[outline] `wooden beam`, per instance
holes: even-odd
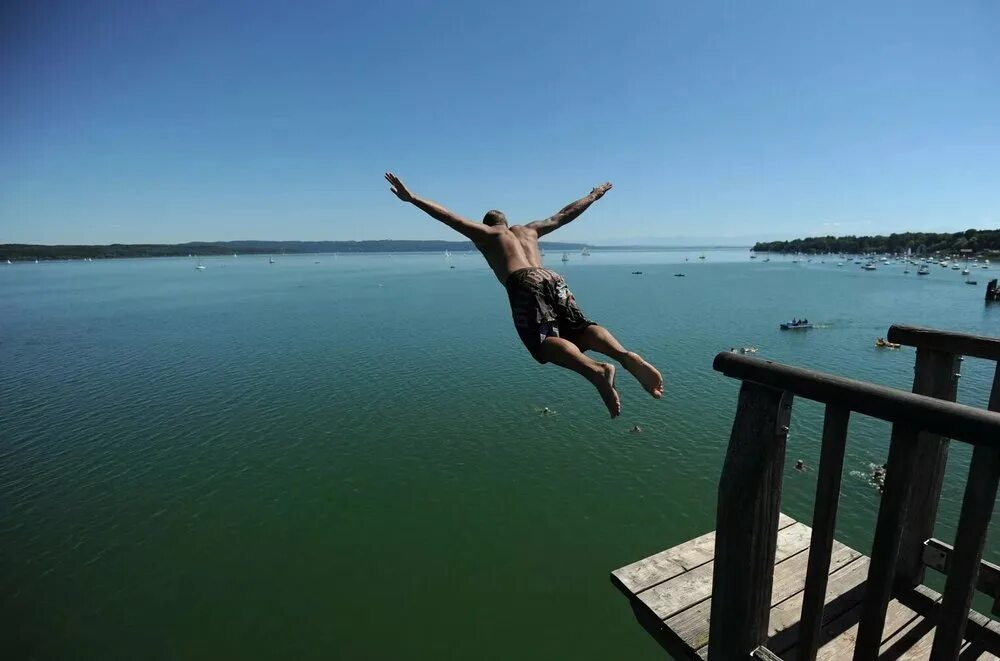
[[[933,538],[926,541],[922,561],[925,566],[947,575],[949,572],[954,551],[953,546],[939,539]],[[995,600],[1000,600],[1000,566],[985,560],[981,560],[976,589],[980,592],[991,597]],[[999,614],[994,609],[994,614]]]
[[[814,661],[818,648],[820,636],[839,499],[850,411],[828,404],[825,411],[820,460],[807,571],[800,622],[800,660]]]
[[[771,597],[786,441],[793,397],[787,393],[751,383],[742,383],[736,413],[719,485],[717,512],[716,540],[710,621],[709,654],[715,659],[745,658],[766,641]]]
[[[957,658],[963,643],[964,634],[974,592],[977,583],[983,551],[1000,481],[1000,450],[979,445],[973,452],[950,565],[943,596],[941,615],[934,638],[931,660],[941,660]],[[1000,407],[1000,364],[996,368],[989,407],[995,410]]]
[[[905,325],[892,325],[888,331],[887,338],[890,342],[955,354],[1000,361],[1000,338],[996,338],[949,331],[945,331]]]
[[[786,365],[730,352],[720,352],[713,362],[714,369],[734,378],[789,392],[794,395],[840,407],[892,422],[900,422],[922,431],[930,431],[970,443],[1000,447],[1000,414],[989,411],[852,379]]]
[[[902,589],[912,588],[922,583],[924,575],[922,559],[924,542],[933,535],[950,442],[938,433],[922,432],[918,440],[914,483],[922,486],[912,494],[910,514],[904,529],[897,569],[897,588]],[[918,347],[914,371],[913,392],[919,394],[955,402],[961,362],[959,355]]]
[[[854,661],[873,661],[878,657],[884,623],[895,580],[895,568],[908,509],[916,456],[915,447],[918,433],[915,428],[896,423],[893,427],[886,473],[886,483],[880,506],[872,549],[869,575],[866,585],[862,611],[854,657]]]
[[[980,446],[974,450],[972,458],[952,556],[944,590],[940,620],[935,634],[931,660],[956,659],[961,648],[968,615],[977,582],[983,550],[1000,480],[1000,450]]]

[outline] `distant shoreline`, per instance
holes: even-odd
[[[477,250],[470,241],[380,240],[366,241],[241,241],[191,242],[176,244],[45,245],[41,244],[0,244],[0,261],[14,261],[93,259],[150,258],[159,257],[203,257],[235,255],[266,255],[349,254],[471,252]],[[581,243],[555,242],[540,242],[541,249],[552,251],[580,251],[585,247],[599,251],[691,251],[725,249],[740,249],[749,250],[749,246],[635,246],[629,245],[603,246]]]
[[[992,256],[1000,252],[1000,229],[988,229],[982,230],[970,229],[962,232],[937,233],[911,232],[871,236],[811,237],[786,241],[758,242],[753,247],[754,252],[762,252],[820,254],[840,253],[845,254],[885,253],[903,254],[910,250],[914,255],[939,254],[956,255],[960,254]]]

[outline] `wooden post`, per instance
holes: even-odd
[[[818,479],[806,578],[800,622],[799,659],[803,661],[812,661],[816,658],[822,621],[841,485],[843,465],[850,411],[828,404],[825,411]]]
[[[957,659],[962,645],[970,607],[977,582],[983,550],[1000,480],[1000,449],[981,445],[974,447],[953,552],[951,556],[939,621],[934,638],[931,660]],[[1000,364],[996,370],[988,409],[1000,412]]]
[[[786,441],[793,396],[785,392],[745,381],[741,386],[737,409],[719,485],[709,644],[709,656],[716,659],[745,658],[766,642],[770,607]]]
[[[855,661],[874,661],[878,656],[888,604],[892,595],[900,546],[908,511],[915,464],[918,432],[897,422],[893,427],[890,445],[885,487],[880,505],[857,637],[854,656]]]
[[[912,588],[922,583],[924,576],[924,567],[922,560],[924,542],[933,536],[936,517],[948,454],[949,440],[933,433],[921,432],[916,449],[914,481],[922,487],[912,494],[909,516],[903,532],[897,567],[897,587],[904,589]],[[961,361],[956,354],[918,347],[912,392],[955,402]]]

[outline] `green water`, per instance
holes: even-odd
[[[984,307],[981,286],[997,272],[978,271],[979,287],[965,286],[959,273],[935,267],[930,276],[904,275],[898,264],[867,274],[854,265],[749,261],[745,251],[718,251],[684,264],[685,252],[599,253],[560,265],[584,310],[661,368],[668,384],[664,400],[654,402],[624,372],[619,380],[624,415],[610,422],[593,389],[575,375],[530,360],[511,327],[505,294],[477,255],[308,256],[209,259],[203,272],[184,259],[0,266],[0,619],[0,653],[4,658],[91,659],[346,658],[649,659],[662,656],[608,580],[609,571],[713,528],[717,480],[736,400],[737,384],[710,370],[715,353],[733,346],[756,344],[761,356],[910,389],[914,351],[877,351],[871,343],[896,321],[1000,336],[1000,306]],[[852,422],[837,538],[867,553],[878,502],[863,473],[886,457],[888,426],[858,418]],[[790,470],[795,458],[817,464],[821,407],[799,400],[794,412],[782,509],[794,518],[810,519],[816,473]],[[970,453],[954,447],[942,502],[939,536],[952,536]],[[991,371],[983,361],[965,360],[959,401],[985,407]],[[780,332],[777,323],[802,315],[821,325],[809,332]],[[1000,539],[993,533],[986,556],[1000,561]]]

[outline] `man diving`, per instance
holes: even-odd
[[[663,382],[660,372],[636,353],[626,350],[608,330],[585,317],[561,276],[543,266],[538,245],[539,238],[571,222],[611,189],[611,182],[596,187],[586,196],[569,204],[551,217],[521,225],[509,226],[505,214],[496,210],[487,211],[481,224],[472,222],[435,203],[412,194],[395,174],[385,173],[392,191],[401,201],[410,203],[470,239],[483,255],[508,294],[515,328],[529,352],[540,363],[550,362],[579,373],[596,387],[613,419],[621,413],[621,405],[615,386],[615,365],[595,361],[583,353],[592,350],[617,360],[656,399],[663,395]]]

